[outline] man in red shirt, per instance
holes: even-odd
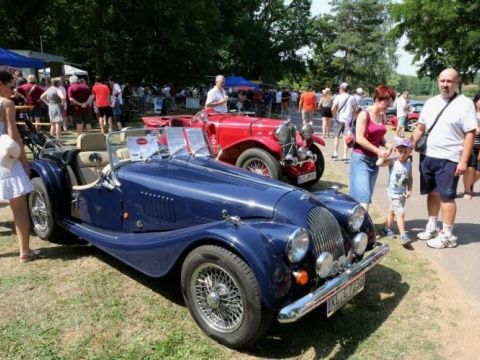
[[[87,132],[91,131],[92,125],[91,103],[89,99],[91,95],[91,92],[88,86],[79,82],[79,78],[75,75],[70,77],[70,85],[68,88],[68,96],[70,103],[71,110],[73,121],[76,125],[78,135],[82,134],[85,126]]]
[[[111,106],[110,95],[110,90],[108,85],[104,84],[100,76],[96,76],[96,81],[92,89],[92,94],[95,98],[95,102],[98,110],[99,116],[99,123],[102,134],[104,131],[104,127],[105,119],[107,119],[109,128],[108,132],[113,132],[113,111]]]
[[[314,112],[317,106],[316,94],[313,90],[312,86],[308,86],[308,91],[302,92],[299,103],[299,110],[302,114],[303,124],[309,123],[312,124]]]
[[[40,96],[44,93],[45,89],[37,84],[37,80],[35,75],[28,75],[27,82],[22,85],[18,86],[15,90],[15,95],[18,95],[24,99],[26,105],[34,106],[32,114],[36,124],[35,126],[37,131],[40,131],[40,118],[42,114],[42,106],[43,104],[40,99]]]

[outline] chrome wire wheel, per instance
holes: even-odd
[[[34,190],[29,194],[30,208],[31,218],[33,222],[35,228],[43,232],[47,230],[49,226],[49,222],[47,205],[44,197],[42,193],[38,190]]]
[[[250,159],[252,160],[246,162],[245,165],[245,169],[257,174],[268,177],[270,176],[270,170],[266,163],[258,159]]]
[[[242,324],[244,317],[244,306],[242,293],[240,288],[230,273],[224,269],[212,263],[204,263],[196,268],[192,275],[190,285],[194,306],[201,317],[210,327],[219,332],[226,333],[231,333],[238,329]]]

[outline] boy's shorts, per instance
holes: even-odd
[[[396,194],[388,193],[388,197],[390,201],[390,205],[389,210],[393,212],[394,214],[399,215],[404,214],[405,212],[405,207],[406,197],[402,194]]]

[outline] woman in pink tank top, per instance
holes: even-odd
[[[388,158],[392,151],[392,145],[387,143],[385,139],[386,130],[384,114],[395,98],[395,91],[389,87],[384,85],[380,85],[375,88],[373,95],[374,104],[366,110],[359,113],[356,120],[356,143],[353,150],[350,163],[350,196],[359,202],[367,210],[370,203],[378,173],[378,168],[375,163],[379,157],[384,158]]]

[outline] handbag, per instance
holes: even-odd
[[[427,147],[427,145],[428,137],[440,117],[444,111],[448,106],[455,98],[458,94],[456,92],[452,97],[442,109],[437,116],[431,127],[423,133],[422,134],[416,142],[415,145],[415,151],[416,151],[420,153],[425,154]]]
[[[345,144],[346,144],[348,148],[352,148],[355,146],[356,142],[356,121],[359,114],[365,110],[360,110],[356,115],[354,119],[348,124],[348,130],[344,138]],[[370,117],[367,111],[368,121],[370,121]]]

